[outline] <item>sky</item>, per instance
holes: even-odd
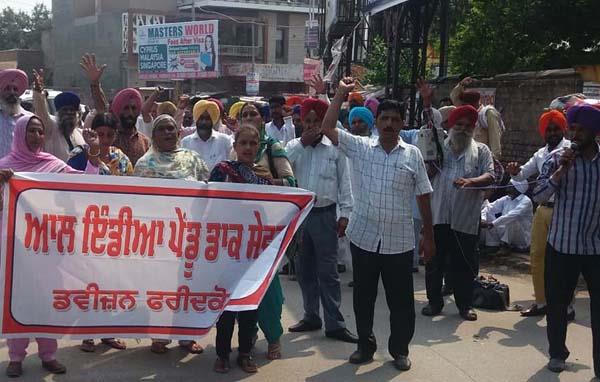
[[[0,0],[0,10],[7,6],[8,6],[16,10],[21,10],[27,12],[31,12],[34,6],[39,3],[43,3],[47,8],[51,10],[52,0]]]

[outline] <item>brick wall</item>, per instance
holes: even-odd
[[[488,79],[476,80],[471,87],[496,88],[496,108],[501,111],[506,130],[502,138],[502,148],[503,154],[501,159],[503,162],[516,161],[523,163],[528,160],[535,151],[545,144],[544,143],[537,130],[539,116],[555,97],[582,91],[583,82],[580,76],[572,69],[538,72],[516,73],[499,75]],[[434,105],[441,98],[449,95],[451,90],[458,82],[458,78],[450,78],[438,83],[436,87]]]

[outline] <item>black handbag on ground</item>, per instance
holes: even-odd
[[[503,311],[508,309],[510,304],[510,294],[508,285],[500,283],[497,279],[490,275],[488,277],[480,276],[474,280],[473,299],[473,307],[494,310],[501,310]]]

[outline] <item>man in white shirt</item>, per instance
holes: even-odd
[[[543,203],[538,206],[534,215],[531,236],[530,260],[535,299],[535,303],[521,312],[522,316],[538,316],[546,314],[546,303],[544,285],[544,274],[547,238],[552,219],[554,204],[553,196],[549,201]],[[513,179],[518,181],[536,177],[541,173],[543,165],[553,151],[570,147],[570,142],[563,137],[567,127],[567,120],[563,113],[557,110],[552,110],[542,114],[539,121],[539,131],[547,144],[541,148],[521,167],[517,162],[512,162],[507,165],[507,171]]]
[[[22,116],[30,114],[20,106],[19,97],[26,91],[28,84],[28,77],[24,71],[17,69],[7,69],[0,71],[0,158],[6,156],[11,150],[13,135],[17,120]]]
[[[485,228],[480,232],[485,236],[485,244],[489,247],[495,247],[502,246],[508,249],[526,250],[530,247],[531,238],[530,234],[533,216],[533,205],[529,197],[525,194],[528,189],[528,182],[511,180],[512,187],[507,189],[507,195],[487,205],[482,211],[482,219],[481,228]]]
[[[376,118],[376,127],[379,133],[378,139],[356,136],[336,127],[341,107],[347,95],[354,87],[354,81],[349,77],[341,81],[322,124],[323,132],[351,161],[355,178],[360,178],[359,187],[354,190],[355,202],[346,233],[350,239],[353,260],[354,294],[354,309],[359,339],[358,348],[350,357],[350,363],[358,364],[371,361],[377,346],[373,330],[374,309],[380,276],[383,280],[388,306],[390,310],[390,326],[389,351],[393,358],[395,367],[400,370],[410,370],[409,344],[414,334],[415,321],[414,292],[412,266],[414,243],[414,232],[412,214],[412,200],[416,196],[424,227],[423,253],[427,262],[432,257],[435,251],[430,200],[432,190],[421,153],[416,147],[405,143],[399,136],[403,126],[404,108],[400,102],[389,100],[383,101],[379,106]]]
[[[340,282],[337,267],[337,238],[344,235],[353,203],[347,159],[321,131],[321,123],[328,107],[323,101],[309,98],[302,103],[301,115],[304,127],[303,137],[294,139],[287,144],[286,150],[296,178],[300,187],[312,191],[316,194],[316,202],[304,225],[301,251],[296,258],[296,274],[302,291],[304,303],[304,317],[300,322],[288,329],[292,332],[301,332],[321,329],[322,325],[319,310],[319,301],[322,303],[326,337],[357,344],[358,338],[347,330],[344,318],[339,309],[341,302]],[[336,204],[340,209],[340,216],[336,223]]]
[[[269,101],[270,114],[272,120],[265,125],[265,128],[267,135],[281,142],[285,146],[290,141],[296,138],[295,133],[295,128],[292,122],[292,116],[284,118],[283,113],[283,105],[285,105],[285,97],[278,95],[270,98]]]
[[[52,116],[48,110],[47,99],[44,91],[43,72],[34,72],[33,102],[36,115],[41,119],[45,127],[45,151],[66,162],[69,160],[71,151],[77,146],[81,146],[85,144],[82,133],[82,124],[80,111],[80,99],[76,94],[69,92],[64,92],[55,97],[54,102],[57,113],[57,117]]]
[[[216,164],[230,158],[233,146],[233,142],[232,137],[214,130],[214,125],[220,121],[220,113],[217,104],[211,101],[200,100],[194,105],[193,112],[193,116],[196,123],[196,132],[182,139],[181,144],[183,148],[189,149],[197,152],[205,162],[211,171]]]

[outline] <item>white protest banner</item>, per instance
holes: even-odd
[[[1,267],[3,278],[0,288],[1,334],[5,338],[38,336],[59,338],[124,337],[185,338],[198,337],[207,334],[224,309],[234,311],[256,309],[277,271],[277,267],[293,235],[312,207],[315,195],[305,190],[282,187],[107,176],[17,173],[5,187],[2,232]]]
[[[468,90],[479,92],[481,97],[480,101],[482,105],[495,105],[496,88],[473,88]]]
[[[218,76],[218,54],[219,50],[218,37],[218,20],[200,21],[139,26],[137,34],[138,52],[138,67],[140,79],[175,79],[198,78],[214,78]]]

